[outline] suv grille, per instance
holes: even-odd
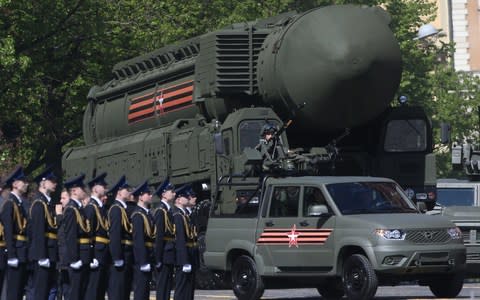
[[[406,240],[417,244],[426,244],[443,243],[447,243],[451,239],[446,229],[437,229],[427,230],[424,229],[420,230],[406,230]]]

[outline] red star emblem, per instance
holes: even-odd
[[[294,224],[290,233],[286,235],[289,237],[289,248],[293,246],[297,247],[298,249],[298,241],[297,239],[300,234],[296,232],[296,225]]]

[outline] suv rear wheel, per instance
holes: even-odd
[[[456,298],[462,289],[463,288],[464,274],[462,273],[454,273],[456,274],[451,274],[443,276],[432,281],[428,283],[428,285],[433,294],[438,298]]]
[[[342,281],[341,278],[336,278],[332,279],[328,279],[321,283],[317,288],[318,291],[322,297],[322,298],[326,299],[331,300],[341,299],[344,295],[345,294]]]
[[[345,293],[348,299],[358,300],[369,299],[373,298],[376,292],[378,285],[378,279],[368,259],[364,255],[358,254],[354,254],[347,258],[343,266],[342,276]]]
[[[236,259],[232,267],[231,277],[232,281],[232,286],[234,293],[238,299],[243,300],[253,300],[260,299],[263,294],[264,290],[264,285],[261,276],[258,274],[255,262],[252,258],[246,255],[242,255]]]

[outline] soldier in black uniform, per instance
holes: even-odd
[[[153,215],[156,228],[156,232],[154,252],[156,275],[156,300],[169,300],[170,298],[175,261],[175,228],[173,222],[172,208],[175,197],[175,189],[174,185],[170,183],[168,178],[157,188],[156,193],[161,200],[159,207],[153,210]]]
[[[285,158],[285,150],[277,134],[278,131],[276,126],[274,124],[266,123],[262,128],[260,135],[260,140],[259,144],[254,148],[261,152],[263,159],[262,171],[268,171],[278,167],[279,159]]]
[[[3,225],[0,221],[0,296],[1,298],[4,281],[6,277],[7,261],[6,244],[4,234],[4,230]],[[5,190],[5,184],[4,182],[0,180],[0,209],[3,205],[4,200],[2,195]]]
[[[194,291],[193,273],[195,271],[196,237],[195,229],[192,225],[186,211],[186,207],[188,204],[188,186],[183,186],[176,190],[177,197],[175,201],[176,209],[173,215],[176,232],[176,261],[175,288],[174,299],[182,300],[193,299]]]
[[[106,173],[102,173],[87,183],[91,192],[90,199],[84,209],[86,219],[88,220],[91,227],[91,237],[93,252],[93,258],[90,264],[90,271],[86,294],[85,298],[91,300],[100,299],[104,299],[108,282],[107,275],[107,268],[109,265],[109,254],[108,247],[109,241],[108,237],[107,212],[105,208],[105,204],[102,199],[105,199],[107,183],[105,181]]]
[[[30,224],[29,237],[29,259],[32,263],[33,273],[33,299],[47,299],[51,289],[56,286],[56,264],[58,256],[57,237],[57,225],[55,216],[54,205],[50,195],[56,190],[57,182],[57,178],[53,173],[51,168],[48,168],[35,178],[38,185],[38,190],[32,202],[29,212],[29,220]]]
[[[28,185],[22,167],[18,167],[6,180],[6,185],[10,187],[11,191],[8,197],[4,202],[1,211],[0,216],[4,229],[4,233],[7,251],[7,278],[8,282],[7,297],[8,300],[18,300],[22,299],[27,278],[27,235],[27,214],[24,206],[24,201],[22,197],[27,191]]]
[[[134,263],[134,300],[145,300],[149,299],[149,284],[151,277],[153,258],[153,243],[155,236],[155,228],[153,222],[153,218],[150,213],[149,208],[151,203],[152,195],[146,180],[145,182],[136,188],[132,193],[137,203],[137,207],[131,216],[132,224]]]
[[[118,182],[110,189],[108,193],[112,193],[116,195],[115,200],[112,204],[108,212],[109,228],[109,248],[113,264],[110,269],[110,276],[108,290],[108,299],[128,300],[131,291],[133,254],[132,244],[132,232],[130,218],[127,212],[127,206],[126,202],[130,197],[130,186],[127,184],[125,176],[122,176]]]
[[[81,204],[87,196],[85,190],[85,186],[83,182],[85,175],[83,174],[64,183],[64,185],[70,193],[70,200],[65,208],[63,216],[62,224],[65,236],[65,241],[66,255],[65,259],[69,266],[68,270],[70,282],[70,292],[69,299],[84,299],[84,297],[88,281],[89,262],[91,262],[90,247],[90,225],[85,218],[83,209]]]

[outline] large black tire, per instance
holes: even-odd
[[[205,251],[205,232],[200,232],[198,236],[198,249],[199,259],[198,257],[199,264],[198,268],[196,272],[195,280],[197,289],[210,290],[229,288],[225,280],[225,273],[223,272],[208,269],[205,264],[203,255]]]
[[[336,278],[332,279],[328,279],[317,287],[317,289],[320,294],[324,299],[333,300],[341,299],[345,294],[344,288],[343,285],[341,278]]]
[[[232,267],[231,277],[232,283],[232,288],[234,293],[238,299],[243,300],[255,300],[260,299],[264,292],[264,286],[263,281],[260,275],[258,274],[255,262],[252,258],[246,255],[242,255],[236,259]]]
[[[439,278],[437,276],[436,279],[428,283],[428,285],[432,293],[438,298],[456,298],[461,291],[463,287],[464,277],[465,277],[463,273],[456,273],[454,274],[445,275]]]
[[[378,278],[369,261],[364,255],[358,254],[354,254],[347,258],[344,263],[342,273],[342,277],[345,293],[348,299],[355,300],[361,300],[372,299],[376,293],[378,286]]]

